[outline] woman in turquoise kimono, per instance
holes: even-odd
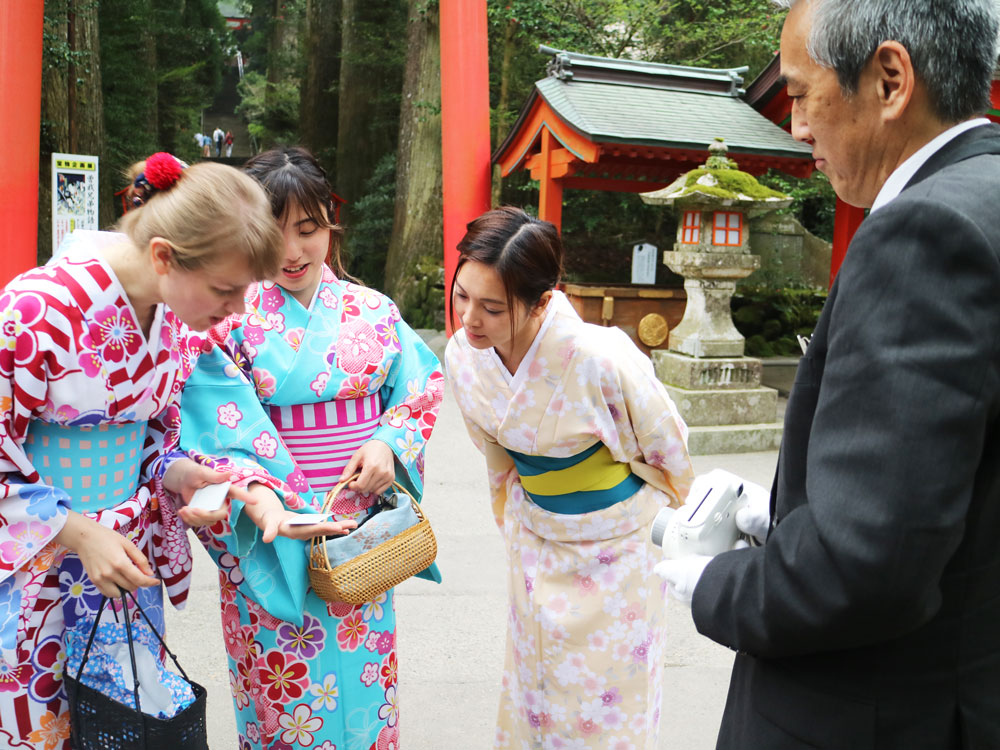
[[[249,288],[246,313],[216,328],[217,348],[201,357],[186,386],[182,402],[182,447],[198,459],[241,476],[258,503],[252,507],[233,500],[229,520],[200,530],[201,538],[220,568],[223,625],[241,750],[299,747],[351,750],[398,747],[397,664],[392,590],[365,605],[326,604],[308,587],[306,539],[318,534],[344,532],[395,479],[420,499],[424,452],[442,396],[443,375],[436,357],[400,317],[396,306],[386,296],[346,279],[339,256],[340,229],[331,220],[331,191],[321,168],[307,151],[295,148],[262,153],[246,164],[246,171],[263,184],[285,237],[285,258],[277,278]],[[333,521],[310,526],[292,525],[295,515],[320,511],[327,490],[358,471],[359,475],[335,501]],[[435,566],[421,575],[440,581]]]

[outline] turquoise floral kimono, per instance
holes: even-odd
[[[316,512],[356,448],[371,438],[385,442],[396,454],[397,480],[419,499],[422,489],[423,449],[433,427],[442,396],[443,375],[436,357],[401,319],[394,303],[379,292],[339,280],[328,268],[308,309],[274,283],[257,284],[248,289],[247,312],[212,331],[218,346],[201,356],[182,397],[181,447],[198,460],[236,472],[245,484],[255,480],[273,488],[290,511]],[[326,604],[307,585],[307,542],[278,537],[272,544],[261,543],[259,532],[235,501],[228,521],[198,532],[220,570],[222,616],[241,750],[317,747],[326,750],[369,750],[398,744],[395,631],[392,591],[365,605]],[[334,508],[335,518],[358,517],[376,498],[343,493]],[[441,580],[434,565],[421,576]]]

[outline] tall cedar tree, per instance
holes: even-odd
[[[51,214],[51,154],[55,152],[102,155],[104,148],[104,128],[97,4],[94,0],[47,0],[44,11],[41,129],[39,172],[39,204],[38,261],[43,262],[50,257],[52,249]],[[106,187],[100,194],[99,223],[104,225],[112,221],[110,192]]]
[[[354,220],[353,206],[365,193],[364,187],[382,156],[395,150],[398,126],[400,93],[402,86],[402,67],[406,3],[402,0],[388,0],[376,3],[359,0],[342,0],[341,48],[335,191],[349,201],[344,214],[350,222]]]
[[[314,153],[330,174],[335,174],[335,155],[337,142],[339,69],[340,63],[340,0],[306,0],[305,17],[306,21],[302,52],[305,64],[300,97],[300,127],[302,144]]]
[[[416,327],[437,327],[433,312],[442,305],[441,292],[437,287],[443,244],[441,181],[440,55],[438,9],[424,0],[410,0],[407,40],[407,53],[399,125],[394,222],[386,263],[386,289],[399,306],[405,319]]]

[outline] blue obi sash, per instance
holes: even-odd
[[[115,506],[131,497],[137,489],[147,422],[121,423],[107,423],[96,425],[64,425],[37,420],[31,420],[23,448],[28,458],[39,473],[43,483],[66,492],[72,500],[74,510],[81,512],[96,512]]]
[[[563,458],[528,455],[505,449],[515,463],[523,488],[532,501],[546,511],[561,514],[581,514],[605,509],[632,496],[642,487],[644,481],[630,471],[628,464],[617,462],[603,443],[599,442],[577,455]]]

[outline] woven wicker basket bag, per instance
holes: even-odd
[[[338,537],[319,536],[312,539],[310,545],[309,578],[314,591],[325,601],[361,604],[371,601],[381,594],[428,567],[436,558],[437,544],[429,522],[413,496],[399,482],[392,485],[408,498],[418,522],[370,549],[336,566],[331,565],[325,542]],[[323,512],[329,512],[334,500],[347,484],[359,475],[355,474],[340,482],[327,493],[323,507]]]

